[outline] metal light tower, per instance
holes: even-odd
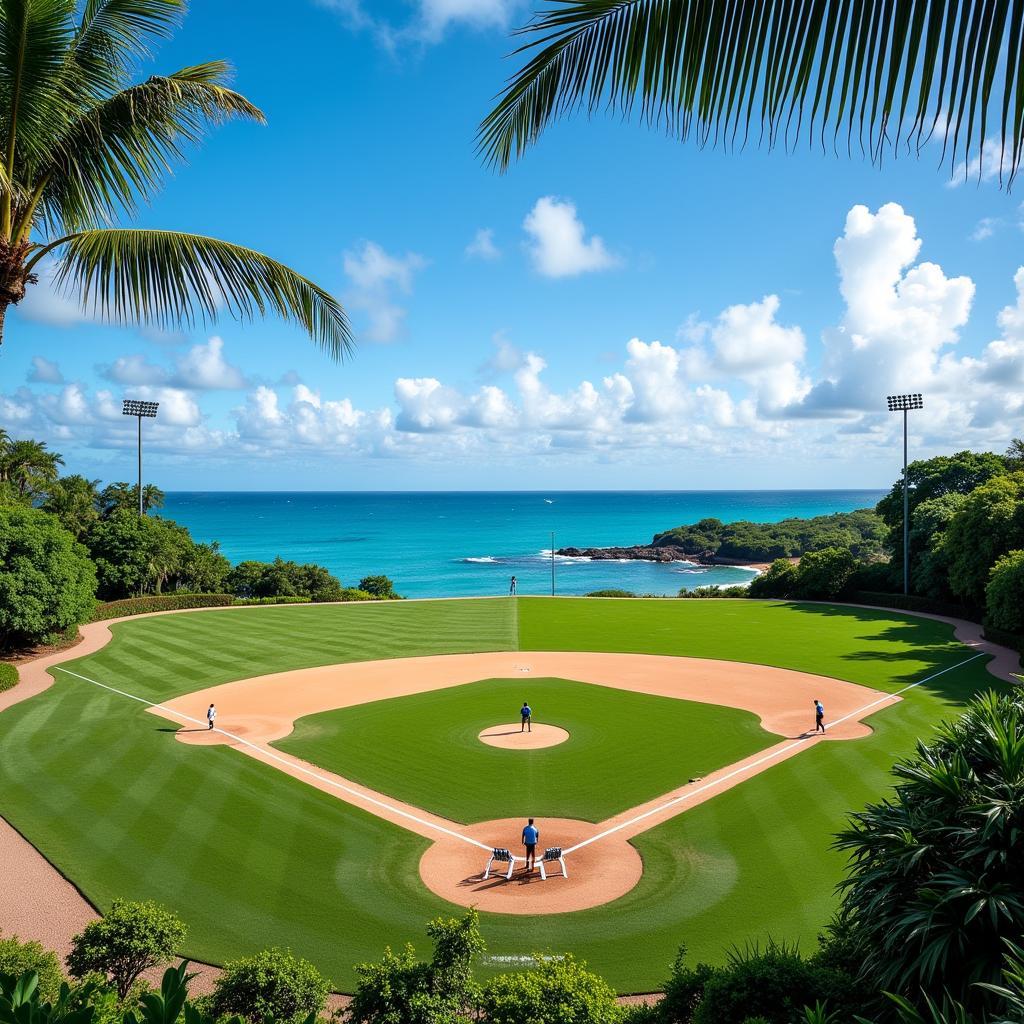
[[[911,394],[887,396],[888,411],[901,411],[903,415],[903,552],[904,559],[903,590],[905,595],[909,595],[909,512],[908,479],[908,426],[907,415],[908,411],[922,409],[923,405],[922,394]]]
[[[159,402],[153,402],[123,399],[123,414],[127,416],[136,416],[138,421],[138,484],[139,514],[141,518],[144,514],[143,501],[142,476],[142,418],[156,418]]]
[[[555,597],[555,532],[551,530],[551,595]]]

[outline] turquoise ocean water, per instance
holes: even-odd
[[[551,593],[551,534],[556,548],[633,545],[649,542],[655,533],[706,517],[767,522],[794,516],[805,517],[874,506],[884,491],[503,492],[169,492],[163,513],[187,526],[198,541],[218,541],[230,560],[283,558],[323,564],[349,586],[365,575],[382,573],[392,577],[399,592],[408,597],[477,596],[507,593],[510,575],[517,575],[519,594]],[[642,593],[674,594],[683,587],[748,583],[754,573],[748,569],[629,561],[594,561],[555,557],[555,592],[574,595],[614,586]]]

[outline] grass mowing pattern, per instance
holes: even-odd
[[[295,731],[274,746],[397,798],[462,823],[517,816],[564,817],[597,822],[773,745],[778,738],[762,729],[756,715],[736,709],[630,692],[582,682],[532,677],[528,680],[488,680],[321,713],[297,721]],[[536,721],[560,726],[570,733],[569,740],[557,746],[527,752],[485,746],[477,737],[484,728],[515,721],[523,697],[528,695]]]
[[[434,914],[460,912],[423,889],[416,868],[427,842],[224,747],[192,747],[174,742],[165,723],[137,704],[59,673],[54,688],[0,715],[0,811],[103,909],[117,896],[155,899],[175,909],[191,926],[184,953],[216,963],[272,945],[287,946],[317,963],[344,991],[354,984],[353,964],[410,940],[424,946],[423,923]],[[67,667],[154,701],[227,680],[305,666],[371,658],[511,649],[604,650],[729,658],[822,672],[891,691],[961,661],[971,654],[939,623],[849,608],[742,601],[617,601],[523,599],[338,606],[288,606],[190,613],[123,623],[106,649]],[[873,716],[874,735],[858,741],[823,743],[637,838],[646,872],[636,889],[611,905],[569,915],[530,917],[484,915],[483,927],[493,955],[575,951],[622,991],[650,990],[662,983],[679,942],[687,942],[692,957],[720,961],[730,944],[771,936],[811,945],[834,905],[842,864],[828,846],[848,811],[878,797],[889,784],[889,766],[976,691],[994,685],[981,659],[938,678]]]

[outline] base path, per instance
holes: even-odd
[[[628,840],[821,741],[856,739],[871,732],[861,719],[901,698],[842,680],[760,665],[654,655],[581,652],[498,652],[351,663],[291,671],[231,682],[176,698],[148,710],[185,726],[174,735],[187,744],[224,744],[434,842],[420,862],[423,884],[449,901],[496,913],[560,913],[601,905],[626,894],[642,877],[642,860]],[[330,710],[494,678],[518,678],[560,678],[666,697],[743,709],[759,716],[763,728],[780,736],[780,743],[599,824],[557,819],[544,820],[542,846],[559,846],[571,853],[569,879],[553,878],[541,885],[539,873],[526,876],[520,863],[512,879],[480,879],[490,848],[505,847],[520,855],[519,832],[523,823],[503,820],[464,825],[410,805],[269,746],[291,732],[297,719]],[[518,722],[490,727],[480,734],[481,741],[528,751],[568,739],[565,730],[535,721],[532,733],[522,733]],[[834,724],[826,734],[813,734],[813,698],[822,699]],[[210,704],[218,706],[217,729],[210,730],[201,723]],[[516,893],[529,884],[530,901],[516,900]]]

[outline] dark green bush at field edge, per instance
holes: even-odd
[[[14,664],[0,662],[0,692],[11,689],[18,683],[19,677],[17,668]]]
[[[113,618],[143,614],[158,611],[197,608],[231,606],[236,599],[230,594],[167,594],[124,599],[97,604],[91,620],[95,622]]]

